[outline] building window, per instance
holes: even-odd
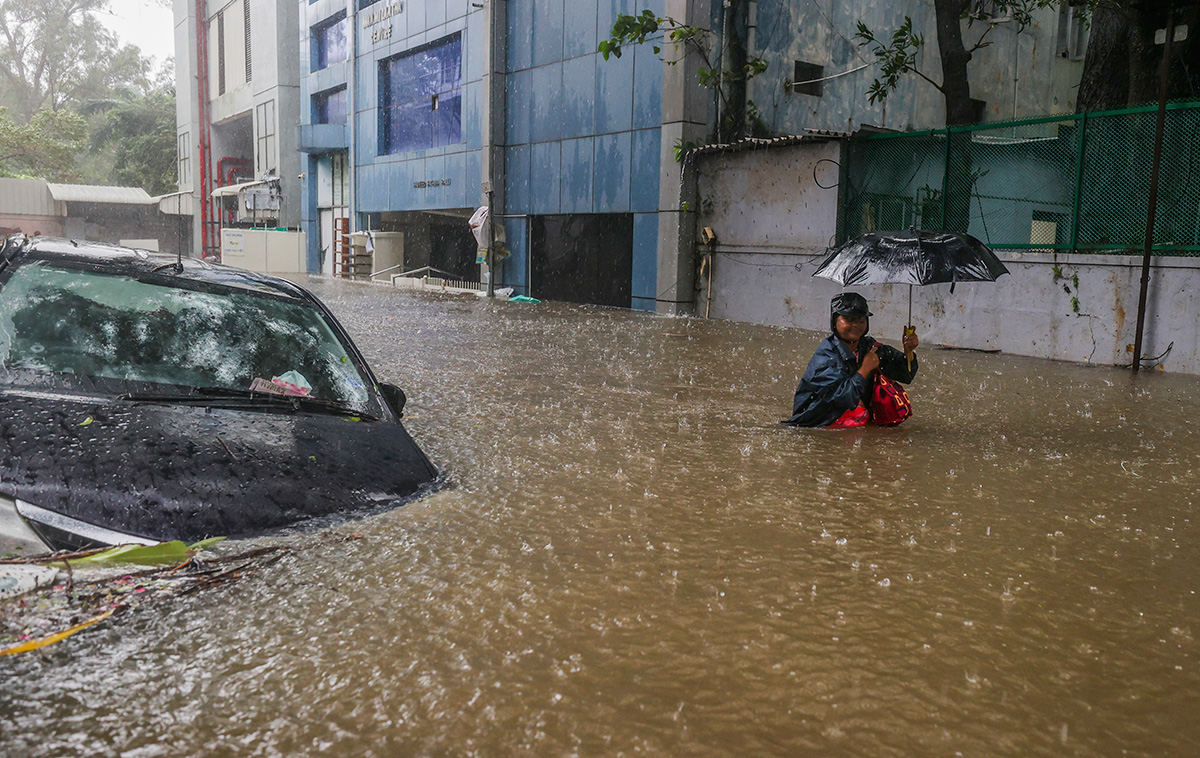
[[[823,66],[801,61],[796,61],[791,89],[795,92],[819,97],[823,95],[823,84],[824,70]]]
[[[462,74],[461,35],[455,34],[401,55],[383,61],[380,65],[379,154],[393,154],[453,144],[461,141],[461,84]]]
[[[348,107],[347,89],[343,87],[312,95],[312,122],[316,124],[343,124],[347,123]]]
[[[223,95],[226,90],[225,46],[225,35],[224,12],[220,11],[217,15],[217,47],[218,69],[218,94]]]
[[[359,11],[373,4],[379,0],[357,0],[357,7]]]
[[[312,71],[322,70],[330,65],[347,60],[348,54],[347,36],[348,26],[347,18],[344,11],[331,19],[319,25],[313,27],[311,31],[312,57]]]
[[[257,173],[261,174],[276,168],[275,144],[276,126],[276,110],[274,100],[269,100],[256,106],[255,110],[256,132],[256,161]]]
[[[177,156],[178,168],[178,186],[182,189],[190,186],[191,182],[190,163],[190,133],[186,132],[178,135],[178,152]]]
[[[250,0],[243,0],[244,21],[245,65],[245,81],[248,83],[252,81],[252,60],[251,45]]]

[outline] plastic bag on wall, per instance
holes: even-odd
[[[474,212],[469,221],[469,226],[476,240],[479,247],[486,248],[490,245],[490,219],[489,208],[486,206],[481,206]]]

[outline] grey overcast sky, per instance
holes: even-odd
[[[114,31],[122,41],[140,47],[144,54],[154,59],[156,69],[168,58],[174,56],[174,38],[173,13],[169,5],[165,7],[154,0],[110,0],[110,12],[100,14],[100,21]]]

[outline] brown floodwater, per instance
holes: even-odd
[[[384,380],[403,385],[410,399],[405,424],[448,479],[445,488],[403,508],[323,528],[244,543],[294,545],[285,559],[235,585],[135,609],[41,652],[0,660],[0,754],[7,756],[398,756],[425,755],[913,756],[1192,756],[1200,753],[1200,512],[1200,379],[926,348],[911,391],[916,416],[897,429],[797,430],[778,424],[821,333],[561,304],[526,305],[316,280],[312,285],[339,316]],[[876,336],[898,336],[899,325],[874,324]],[[351,534],[363,539],[334,545],[326,537]]]

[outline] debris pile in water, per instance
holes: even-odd
[[[185,595],[232,582],[281,558],[290,548],[283,546],[263,547],[232,555],[213,556],[203,550],[223,538],[216,538],[188,545],[178,541],[146,546],[132,545],[40,557],[0,560],[0,657],[35,650],[57,642],[118,613],[162,597]]]

